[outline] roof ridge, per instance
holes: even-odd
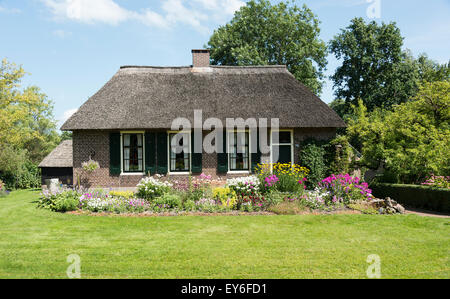
[[[219,65],[211,65],[208,67],[215,68],[237,68],[241,69],[250,68],[287,68],[287,66],[285,65],[257,65],[239,66]],[[123,65],[125,66],[120,66],[120,69],[137,68],[161,69],[184,69],[188,68],[189,69],[194,67],[192,66],[155,66],[135,65]]]

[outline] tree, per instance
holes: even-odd
[[[440,175],[448,175],[450,171],[450,158],[448,154],[448,148],[450,148],[450,113],[449,109],[450,101],[450,81],[441,81],[443,82],[426,83],[420,86],[417,96],[413,100],[403,104],[394,106],[392,111],[388,111],[378,108],[369,114],[361,100],[355,110],[356,119],[349,121],[348,131],[349,137],[360,139],[363,157],[361,161],[366,167],[377,169],[380,163],[384,161],[387,176],[391,182],[410,183],[418,183],[431,174]]]
[[[330,41],[329,46],[330,52],[334,54],[336,58],[342,60],[342,65],[338,67],[331,78],[336,89],[335,94],[338,98],[345,100],[347,112],[351,104],[357,105],[359,99],[363,100],[364,105],[371,111],[378,107],[390,108],[394,105],[405,102],[415,95],[417,88],[418,70],[413,57],[407,52],[402,51],[403,39],[395,23],[379,25],[375,22],[365,23],[362,18],[354,18],[348,27],[344,29]]]
[[[63,131],[61,135],[61,141],[68,140],[72,139],[73,137],[73,133],[68,131]]]
[[[56,129],[56,124],[53,117],[53,104],[38,87],[32,86],[22,90],[19,83],[25,74],[23,67],[19,67],[3,59],[0,66],[0,177],[9,188],[25,188],[34,187],[40,184],[39,175],[37,164],[59,143],[60,139]]]
[[[326,58],[327,54],[326,45],[319,37],[320,31],[318,18],[304,4],[302,8],[288,2],[281,2],[274,6],[268,0],[251,1],[240,9],[229,23],[215,30],[208,43],[211,53],[212,63],[219,65],[286,65],[290,72],[301,82],[317,94],[321,93],[323,82],[323,73],[327,63]]]
[[[47,97],[38,87],[32,86],[20,91],[20,81],[25,74],[23,67],[17,67],[13,64],[3,59],[0,69],[0,145],[10,145],[17,149],[23,149],[27,150],[29,158],[35,163],[40,162],[60,141],[56,129],[56,123],[53,116],[53,104]]]
[[[440,64],[428,58],[427,54],[421,54],[416,61],[419,69],[419,76],[421,81],[431,82],[440,81],[450,81],[450,61],[446,64]]]

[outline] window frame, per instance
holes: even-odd
[[[120,134],[120,148],[121,174],[119,175],[145,175],[145,131],[121,131]],[[124,171],[124,143],[123,136],[126,135],[136,135],[138,134],[142,135],[142,171]]]
[[[226,153],[227,155],[228,173],[233,174],[250,174],[251,170],[251,164],[252,150],[251,143],[252,145],[251,139],[252,135],[252,130],[249,129],[243,130],[228,129],[227,131],[226,129],[226,147],[227,151]],[[243,132],[248,133],[248,152],[249,150],[248,157],[248,169],[246,170],[232,170],[231,167],[231,156],[229,151],[230,147],[229,136],[231,132],[236,133],[241,133]]]
[[[167,156],[168,164],[168,175],[187,175],[191,174],[192,168],[192,156],[191,141],[192,143],[191,136],[191,131],[185,130],[181,130],[183,131],[167,131],[167,146],[168,158]],[[189,151],[188,156],[189,154],[189,167],[188,171],[172,171],[171,168],[171,152],[170,135],[172,134],[176,134],[178,133],[184,133],[188,134]]]
[[[273,146],[280,146],[284,145],[285,146],[290,145],[291,147],[291,164],[293,167],[294,163],[294,129],[271,129],[270,132],[270,148],[271,146],[270,155],[270,164],[272,165],[274,164],[273,159]],[[273,143],[273,132],[290,132],[291,139],[290,143]]]

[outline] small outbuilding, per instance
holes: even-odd
[[[38,166],[41,170],[42,180],[42,185],[46,185],[45,181],[48,179],[58,179],[62,184],[73,185],[73,151],[72,140],[65,140],[59,145],[47,156],[44,159]]]

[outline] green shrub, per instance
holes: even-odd
[[[42,193],[38,202],[38,207],[41,208],[48,209],[52,211],[61,212],[73,211],[78,209],[79,203],[79,195],[76,191],[70,190],[60,190],[55,192],[51,192],[45,189]]]
[[[327,152],[327,161],[330,165],[328,173],[331,174],[350,173],[353,169],[353,164],[355,163],[353,159],[356,156],[353,154],[353,150],[346,136],[337,136],[336,138],[330,141],[326,148]]]
[[[78,209],[79,205],[79,201],[78,197],[77,197],[67,196],[69,197],[65,197],[61,198],[55,202],[56,211],[61,212],[74,211]]]
[[[196,205],[195,201],[191,200],[185,200],[182,205],[183,205],[183,209],[186,211],[195,211],[196,209]]]
[[[387,184],[383,183],[375,183],[370,185],[374,196],[380,198],[390,197],[401,204],[407,207],[420,208],[439,212],[448,213],[450,212],[450,189],[437,188],[433,187],[417,185]]]
[[[285,193],[277,191],[272,191],[266,195],[266,198],[268,206],[274,206],[283,202],[288,195],[288,193]]]
[[[155,205],[160,207],[161,208],[165,208],[170,209],[182,207],[182,201],[180,196],[176,194],[171,194],[167,193],[163,195],[163,196],[155,198],[153,202],[154,204]]]
[[[317,185],[327,174],[328,168],[326,165],[326,151],[323,144],[321,146],[320,142],[310,139],[303,144],[300,154],[300,164],[306,167],[310,170],[308,177],[307,186],[310,187]]]

